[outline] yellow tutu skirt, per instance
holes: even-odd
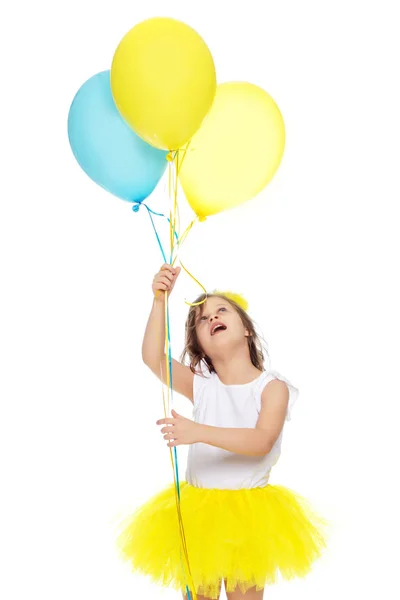
[[[196,488],[186,482],[180,482],[180,505],[190,569],[196,593],[212,599],[218,599],[222,579],[225,580],[226,591],[233,591],[238,586],[244,594],[251,586],[261,590],[266,584],[276,583],[280,574],[284,580],[307,576],[315,559],[320,557],[327,544],[326,527],[331,524],[315,511],[304,497],[281,485],[268,485],[262,488],[232,490]],[[130,563],[132,571],[147,575],[157,584],[185,592],[188,584],[184,572],[174,482],[152,497],[134,513],[124,518],[117,528],[117,546],[121,559]]]

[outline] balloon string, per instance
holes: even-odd
[[[180,554],[182,563],[182,551],[183,549],[184,559],[182,566],[185,574],[186,580],[189,580],[194,596],[193,600],[198,600],[190,568],[183,521],[181,512],[180,501],[181,496],[180,491],[177,449],[174,445],[175,470],[174,471],[174,488],[181,541],[181,545]],[[179,150],[174,156],[169,171],[169,191],[171,200],[173,200],[173,214],[170,210],[170,264],[175,263],[172,259],[175,247],[174,243],[176,228],[177,214],[179,223],[179,216],[177,200],[179,165]],[[168,302],[169,296],[167,292],[164,292],[165,296],[165,341],[167,348],[165,353],[168,395],[168,401],[173,396],[172,381],[172,364],[170,332],[169,309]],[[177,244],[179,250],[180,243],[186,238],[187,234],[191,227],[189,226],[180,240],[178,235]],[[192,600],[192,596],[188,585],[186,585],[188,600]],[[172,462],[172,452],[170,452],[171,460]]]
[[[166,405],[164,389],[164,385],[162,382],[162,389],[164,412],[165,417],[168,417],[170,410],[170,397],[173,398],[172,379],[172,363],[170,337],[170,326],[169,319],[168,298],[167,293],[163,291],[165,298],[165,339],[167,350],[165,354],[166,358],[166,382],[168,393],[168,409]],[[175,460],[175,465],[172,453],[172,448],[169,446],[171,463],[173,471],[175,487],[174,488],[176,504],[178,516],[178,522],[181,539],[185,554],[185,557],[188,563],[186,543],[183,526],[182,518],[180,510],[180,492],[179,483],[178,460],[176,447],[173,447]],[[190,590],[186,584],[186,588],[188,593],[188,599],[191,599]],[[183,564],[182,565],[186,579],[188,576]],[[162,376],[162,362],[160,362],[160,371]],[[182,549],[180,550],[181,562],[182,563]],[[189,568],[189,578],[191,578],[190,567]],[[195,595],[195,600],[197,600],[197,595]]]
[[[179,152],[183,153],[182,164],[181,162],[180,168],[179,166],[177,173],[179,177],[180,169],[181,169],[185,158],[189,149],[191,142],[191,140],[189,140],[189,141],[186,145],[184,149],[179,151]]]
[[[172,454],[172,449],[170,446],[170,456],[174,477],[174,487],[177,510],[180,535],[187,565],[187,572],[182,563],[182,548],[180,551],[181,563],[185,574],[185,578],[190,580],[194,595],[193,599],[190,591],[188,585],[186,585],[188,600],[193,600],[197,600],[197,595],[194,589],[194,585],[190,569],[186,543],[180,506],[180,494],[178,464],[177,450],[174,446],[175,466]],[[168,304],[168,296],[165,291],[165,323],[166,327],[165,334],[165,342],[167,346],[166,358],[167,366],[166,371],[167,377],[168,399],[168,410],[165,401],[164,387],[162,379],[162,368],[160,363],[161,380],[164,412],[164,416],[167,418],[170,412],[170,397],[173,393],[172,384],[172,363],[170,337],[170,328]],[[164,250],[157,231],[151,214],[164,217],[165,215],[153,211],[142,201],[147,210],[165,263],[167,262]],[[175,237],[179,242],[179,237],[175,230],[175,225],[172,224],[169,218],[170,227],[173,231],[172,239]],[[140,204],[133,206],[133,212],[139,212]]]
[[[157,213],[151,209],[143,202],[139,204],[135,204],[132,208],[133,212],[138,212],[140,205],[141,204],[145,206],[148,212],[154,231],[161,251],[163,258],[165,264],[167,261],[165,253],[162,245],[152,217],[151,215],[161,216],[165,218],[169,221],[171,220],[165,216],[165,215],[161,213]],[[177,234],[175,232],[175,238],[179,239]]]
[[[181,548],[180,552],[181,560],[182,562],[182,547],[183,549],[186,561],[187,572],[185,574],[190,581],[194,590],[194,585],[191,575],[183,523],[180,507],[180,490],[178,464],[177,449],[174,445],[175,470],[170,446],[170,456],[173,469],[175,487],[174,485],[175,496],[178,518],[178,522],[181,539]],[[166,359],[167,388],[169,393],[168,396],[168,406],[169,404],[169,396],[173,397],[172,380],[172,363],[170,337],[169,311],[168,306],[168,296],[165,291],[165,321],[166,325],[165,336],[167,346]],[[192,598],[188,586],[186,585],[189,600]],[[197,600],[197,596],[195,593],[195,600]],[[183,569],[185,573],[184,566]]]
[[[186,304],[190,306],[196,306],[201,304],[205,302],[207,298],[207,292],[205,288],[186,268],[179,257],[179,254],[181,247],[189,232],[198,218],[195,218],[189,225],[178,241],[178,252],[172,264],[178,259],[182,267],[185,271],[202,289],[206,295],[206,298],[198,302],[192,303],[185,301]]]
[[[175,261],[179,259],[179,255],[181,247],[188,234],[190,230],[193,226],[196,221],[196,219],[189,224],[189,225],[185,231],[180,238],[179,238],[177,242],[177,246],[178,248],[177,253],[172,263],[172,266],[175,262]]]
[[[171,253],[170,258],[170,264],[172,264],[172,258],[174,247],[174,235],[176,227],[177,201],[177,196],[176,191],[178,186],[177,179],[177,172],[176,165],[178,160],[179,154],[179,150],[174,155],[170,153],[169,158],[170,163],[169,166],[169,198],[173,200],[173,215],[172,212],[172,207],[170,207],[170,225],[173,224],[170,227],[170,249]]]
[[[186,229],[182,236],[177,235],[176,228],[176,224],[178,219],[178,230],[180,227],[180,222],[177,198],[178,196],[178,175],[184,159],[186,151],[179,165],[179,150],[175,154],[169,169],[168,184],[169,195],[173,203],[173,210],[170,208],[170,218],[168,219],[170,226],[170,264],[173,265],[177,259],[182,245],[197,219],[193,220]],[[197,600],[197,596],[194,585],[191,572],[188,555],[183,522],[180,505],[181,498],[179,476],[177,449],[174,445],[172,454],[172,449],[170,446],[170,457],[173,470],[174,480],[174,488],[181,542],[180,554],[182,567],[186,578],[190,582],[194,596],[193,599],[188,585],[186,585],[188,600]],[[165,357],[166,381],[168,394],[166,403],[163,382],[162,385],[163,403],[165,418],[169,414],[171,401],[173,402],[172,373],[172,364],[171,347],[168,293],[164,291],[165,301]],[[192,279],[197,282],[206,294],[205,288],[199,281],[193,277],[179,259],[182,266]],[[150,214],[150,209],[145,205],[148,210],[157,238],[159,244],[165,258],[163,249]],[[177,255],[173,258],[175,248],[174,241],[176,238]],[[205,301],[192,304],[185,300],[186,304],[193,305],[198,305]],[[182,561],[182,549],[184,556],[185,561]],[[160,362],[160,370],[162,376],[162,366]]]
[[[189,232],[192,228],[196,221],[200,220],[202,218],[197,216],[189,225],[177,242],[178,249],[177,254],[175,258],[172,263],[172,266],[178,258],[181,265],[185,271],[202,289],[206,295],[206,298],[201,301],[196,303],[192,303],[185,301],[186,304],[190,306],[196,306],[201,304],[206,301],[207,296],[207,292],[205,288],[185,267],[179,258],[179,254],[181,247],[187,236]],[[189,149],[190,144],[191,140],[186,144],[186,147],[182,150],[177,151],[174,158],[176,159],[176,181],[174,191],[175,206],[178,206],[176,201],[177,197],[178,185],[177,185],[179,173],[182,167],[185,158]],[[182,161],[179,163],[179,153],[183,153]],[[179,217],[179,211],[178,214]]]
[[[170,396],[173,397],[172,380],[172,363],[170,337],[170,328],[167,292],[164,292],[165,298],[165,338],[167,349],[165,354],[166,358],[166,381],[168,393],[168,409],[165,400],[164,386],[162,382],[162,389],[164,412],[165,417],[168,417],[170,404]],[[176,447],[173,447],[175,459],[175,465],[172,455],[172,449],[170,446],[170,458],[173,471],[175,487],[174,488],[178,517],[178,524],[183,547],[185,552],[185,556],[188,562],[186,543],[184,536],[184,532],[182,518],[180,510],[180,498],[179,477],[177,451]],[[188,598],[191,598],[190,592],[188,586],[186,586],[188,593]],[[160,362],[160,371],[162,375],[162,362]],[[182,551],[180,551],[181,559],[182,562]],[[189,569],[189,577],[190,575],[190,567]],[[186,578],[187,578],[187,573],[185,573]],[[197,600],[197,595],[194,599]]]
[[[172,214],[170,214],[174,232],[176,228],[176,219],[178,219],[178,231],[180,228],[180,218],[177,199],[178,199],[178,182],[179,174],[191,142],[191,140],[189,140],[184,148],[174,152],[170,152],[166,159],[170,162],[169,168],[169,197],[173,199],[173,220],[172,218]],[[176,261],[172,259],[174,248],[172,230],[170,235],[171,251],[170,264],[172,264]],[[180,158],[182,153],[183,155],[181,160]]]
[[[188,271],[180,260],[180,263],[183,268],[188,275],[202,288],[205,294],[205,298],[202,300],[198,302],[193,303],[187,302],[185,299],[185,303],[190,306],[197,306],[204,303],[207,299],[208,296],[205,287]]]
[[[178,228],[180,227],[180,223],[177,199],[178,183],[178,175],[184,159],[187,149],[179,166],[179,151],[176,152],[173,161],[173,165],[170,166],[169,171],[168,187],[169,195],[173,200],[173,214],[170,209],[170,219],[161,213],[157,213],[148,207],[144,202],[135,204],[131,209],[137,213],[142,203],[147,209],[165,264],[167,262],[165,253],[159,236],[153,220],[152,215],[161,216],[168,219],[170,227],[170,247],[171,251],[170,260],[170,264],[173,265],[178,256],[181,247],[189,232],[195,223],[197,218],[190,224],[180,238],[176,230],[176,222],[178,216]],[[177,448],[173,446],[174,454],[170,446],[170,456],[174,479],[174,489],[178,518],[178,522],[181,540],[181,547],[180,551],[181,563],[185,574],[185,578],[189,580],[194,594],[193,599],[187,584],[186,586],[188,600],[197,600],[197,595],[194,586],[189,561],[180,504],[181,497],[179,479]],[[167,419],[170,412],[170,405],[173,400],[172,375],[172,364],[168,296],[167,292],[164,292],[165,298],[165,341],[166,379],[168,394],[166,403],[162,373],[162,367],[160,362],[161,379],[164,413],[164,415]],[[175,238],[178,250],[177,255],[172,262],[172,258],[175,247],[174,242]],[[205,292],[205,289],[189,272],[181,262],[181,264],[184,269],[202,288]],[[182,565],[182,548],[185,560]]]

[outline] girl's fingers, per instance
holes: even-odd
[[[167,264],[165,264],[161,267],[160,272],[164,270],[171,272],[171,274],[175,274],[175,268],[171,266],[173,265]]]
[[[155,284],[164,283],[168,285],[173,282],[173,278],[169,278],[171,277],[166,275],[161,275],[157,277],[156,277],[154,281]]]
[[[175,284],[176,279],[179,273],[180,269],[179,267],[175,268],[170,265],[166,263],[161,268],[159,272],[154,276],[153,281],[153,290],[172,291]]]
[[[173,281],[174,280],[167,276],[161,276],[158,280],[159,283],[165,283],[166,285],[170,285]]]

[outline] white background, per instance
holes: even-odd
[[[229,288],[244,294],[250,302],[250,312],[267,340],[272,365],[300,389],[300,397],[286,430],[281,458],[269,482],[283,484],[307,496],[319,510],[337,523],[328,550],[307,578],[268,588],[265,598],[329,599],[398,594],[398,541],[399,315],[399,117],[398,58],[400,50],[395,2],[293,0],[230,2],[93,1],[43,2],[8,3],[1,20],[2,77],[1,114],[1,435],[1,587],[7,600],[37,597],[41,600],[178,598],[178,592],[158,588],[117,561],[112,530],[118,515],[137,506],[173,479],[169,451],[155,420],[164,416],[161,384],[141,362],[141,341],[152,301],[151,280],[163,262],[146,210],[133,214],[130,205],[106,193],[83,173],[74,159],[67,138],[67,114],[75,92],[91,75],[110,67],[113,54],[122,36],[140,20],[153,16],[173,16],[190,24],[204,37],[214,55],[219,81],[244,80],[260,85],[274,97],[284,117],[287,134],[286,152],[276,177],[256,199],[196,226],[182,249],[182,263],[208,288]],[[173,356],[180,355],[188,301],[202,291],[182,272],[170,301]],[[163,183],[147,202],[155,210],[168,207]],[[191,418],[191,403],[176,394],[173,402],[179,413]],[[178,456],[181,479],[186,465],[187,446],[179,446]],[[157,227],[167,235],[167,229],[160,219]]]

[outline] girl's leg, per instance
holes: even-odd
[[[264,594],[264,589],[256,591],[256,585],[252,588],[248,589],[244,595],[238,586],[233,592],[226,592],[228,600],[243,600],[241,599],[250,600],[263,600]],[[226,588],[226,579],[225,582],[225,590]]]

